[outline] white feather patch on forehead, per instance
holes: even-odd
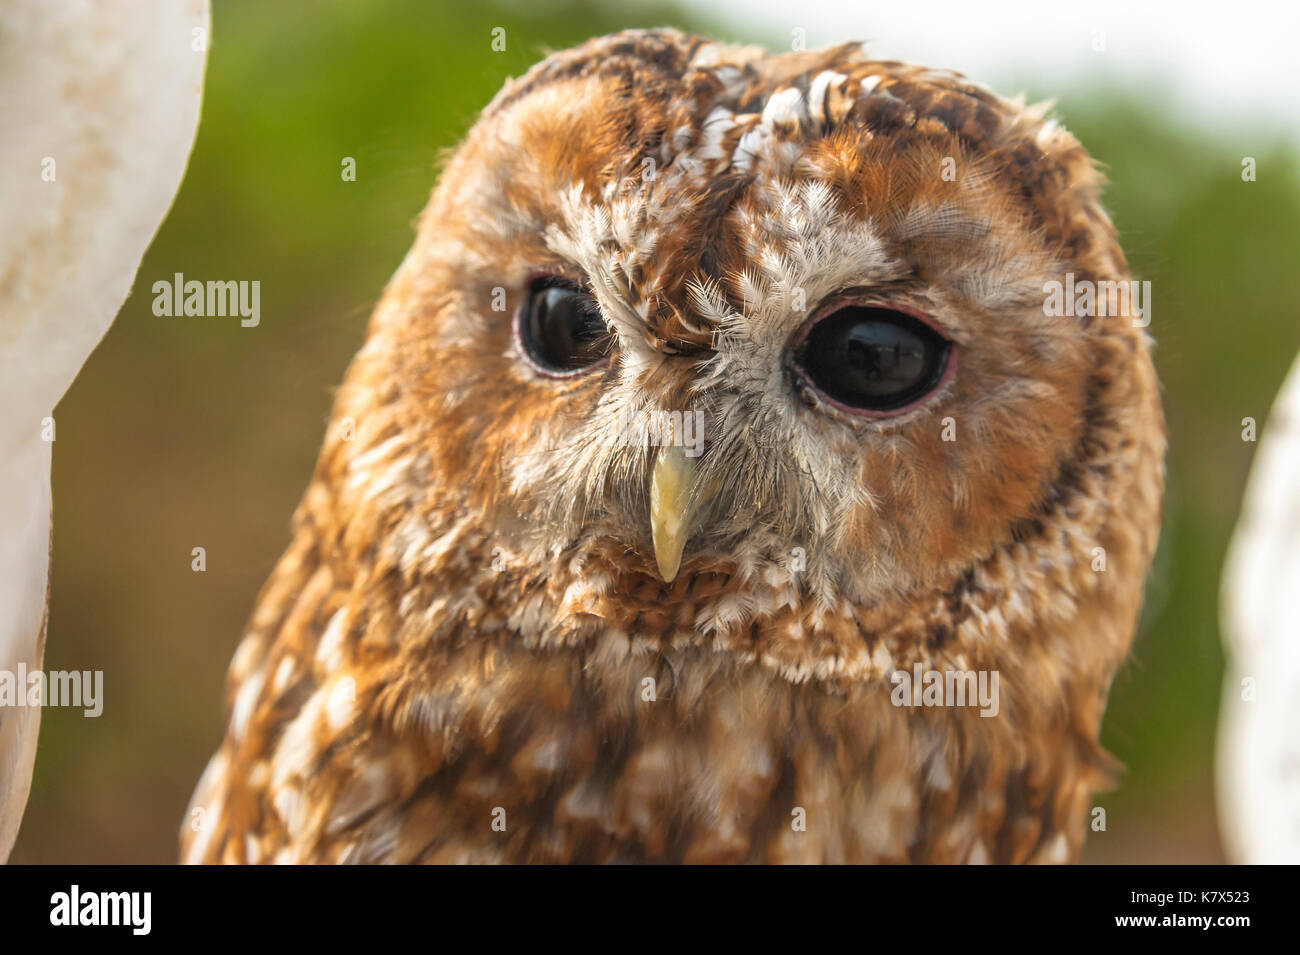
[[[760,117],[764,125],[772,126],[787,122],[792,122],[804,125],[809,120],[804,96],[801,90],[791,87],[777,91],[768,100]]]
[[[761,113],[737,113],[739,95],[744,86],[745,72],[733,64],[722,64],[709,70],[725,88],[696,130],[688,126],[677,127],[666,136],[657,153],[666,170],[659,186],[665,190],[704,186],[711,178],[731,171],[750,175],[789,176],[804,151],[807,138],[822,136],[834,122],[828,105],[832,86],[842,87],[848,78],[832,70],[824,70],[813,79],[807,97],[799,87],[785,87],[768,96]],[[723,146],[730,135],[736,144],[729,154]]]
[[[831,86],[843,84],[847,79],[846,75],[830,70],[824,70],[816,76],[810,86],[807,101],[807,105],[812,131],[815,135],[822,135],[831,123],[827,100]]]
[[[693,152],[694,157],[700,160],[714,160],[722,158],[724,154],[721,145],[726,134],[737,125],[735,114],[724,106],[717,106],[711,111],[702,124],[700,142]]]

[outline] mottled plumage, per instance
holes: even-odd
[[[1112,766],[1097,737],[1110,682],[1129,647],[1158,527],[1165,437],[1147,336],[1126,317],[1046,317],[1043,285],[1056,279],[1127,280],[1127,266],[1098,198],[1100,177],[1077,141],[1038,110],[1000,99],[954,74],[870,59],[859,45],[775,55],[666,30],[604,37],[551,57],[501,90],[449,163],[341,388],[316,472],[294,519],[294,539],[263,591],[230,671],[227,734],[199,784],[182,836],[184,858],[196,861],[494,861],[881,862],[1066,861],[1078,856],[1091,797]],[[883,418],[847,413],[792,375],[788,353],[810,313],[851,297],[924,317],[951,342],[956,362],[936,391],[910,410]],[[661,573],[649,518],[652,474],[665,450],[604,440],[618,415],[643,409],[703,410],[707,441],[691,475],[690,532],[677,574]],[[511,321],[540,273],[590,289],[615,339],[608,364],[574,377],[544,377],[525,361]],[[915,666],[999,672],[1001,711],[893,705],[891,674]]]

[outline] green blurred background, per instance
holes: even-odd
[[[93,721],[70,709],[46,709],[32,795],[12,862],[159,863],[175,859],[177,833],[190,791],[220,736],[223,675],[259,588],[287,541],[288,519],[309,477],[337,382],[361,339],[369,311],[412,239],[412,224],[430,192],[439,151],[454,145],[498,87],[549,51],[619,28],[668,24],[781,49],[790,36],[761,34],[669,6],[636,6],[629,15],[581,2],[505,8],[394,0],[314,2],[310,6],[217,0],[202,122],[187,178],[116,323],[57,411],[53,588],[46,668],[105,670],[105,710]],[[1029,88],[1030,99],[1058,97],[1057,115],[1108,168],[1110,206],[1136,273],[1153,282],[1155,339],[1171,435],[1167,520],[1135,653],[1116,683],[1104,741],[1129,766],[1122,788],[1097,800],[1108,809],[1108,830],[1091,835],[1084,861],[1211,862],[1223,859],[1214,817],[1211,764],[1222,664],[1216,608],[1220,568],[1255,445],[1241,441],[1241,418],[1263,420],[1300,342],[1296,315],[1300,170],[1294,141],[1217,139],[1172,124],[1154,94],[1143,102],[1120,90]],[[236,319],[155,318],[150,285],[179,271],[193,278],[261,280],[261,327],[244,330]],[[1240,180],[1243,155],[1258,159],[1258,182]],[[207,548],[207,573],[191,571],[191,549]],[[505,27],[507,51],[491,52],[490,30]],[[358,181],[342,182],[340,162],[355,156]]]

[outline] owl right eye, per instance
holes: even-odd
[[[536,370],[549,377],[569,377],[591,369],[602,363],[609,353],[611,342],[609,330],[593,297],[568,281],[554,277],[542,277],[530,284],[528,295],[516,317],[516,335],[523,353]]]
[[[885,417],[901,413],[915,406],[940,386],[953,368],[952,345],[931,326],[910,313],[885,306],[849,303],[815,320],[804,332],[793,357],[794,367],[805,382],[842,410],[872,417]]]

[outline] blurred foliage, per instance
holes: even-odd
[[[13,859],[18,862],[164,862],[172,860],[186,800],[219,736],[223,674],[262,581],[287,542],[288,519],[309,477],[335,385],[361,339],[369,310],[408,246],[442,151],[456,142],[507,76],[518,75],[546,52],[616,28],[669,24],[701,28],[701,19],[641,5],[628,15],[583,3],[496,7],[392,0],[276,4],[217,0],[202,124],[187,179],[112,331],[58,409],[52,602],[47,668],[104,668],[106,711],[95,721],[65,709],[46,710],[32,798]],[[1292,144],[1221,139],[1171,125],[1154,97],[1142,104],[1117,93],[1063,96],[1057,112],[1109,170],[1109,203],[1137,274],[1153,282],[1155,338],[1170,430],[1168,519],[1133,660],[1119,676],[1106,724],[1106,743],[1130,768],[1121,790],[1098,800],[1109,809],[1108,831],[1091,836],[1087,859],[1169,861],[1218,858],[1209,775],[1221,671],[1216,607],[1220,566],[1254,446],[1239,439],[1243,416],[1262,421],[1300,341],[1295,312],[1300,176]],[[151,283],[179,271],[188,277],[261,280],[261,326],[243,330],[236,319],[162,319],[151,314]],[[1258,182],[1242,183],[1239,163],[1245,154],[1258,158]],[[207,548],[207,573],[191,572],[191,548]],[[507,51],[490,51],[490,30],[505,27]],[[357,182],[341,181],[341,160],[356,158]]]

